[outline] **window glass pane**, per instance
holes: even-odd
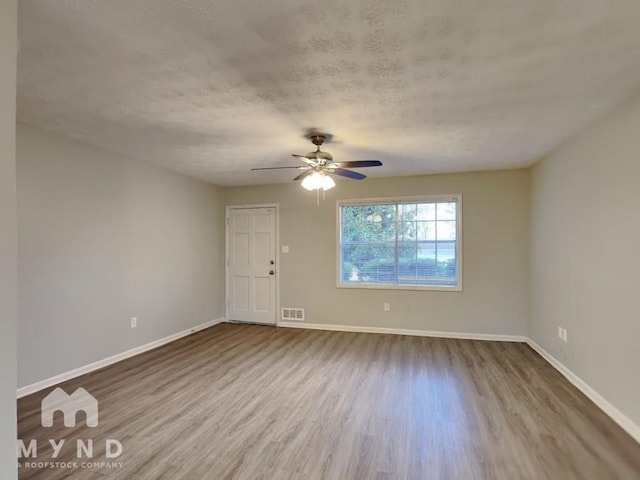
[[[356,205],[342,206],[341,217],[341,281],[348,283],[395,283],[395,248],[396,228],[395,224],[396,210],[395,204],[372,204],[370,205]]]
[[[436,247],[435,242],[421,242],[416,246],[418,247],[417,251],[417,255],[418,259],[425,259],[429,258],[435,261],[436,257]]]
[[[348,282],[389,283],[395,281],[394,277],[395,267],[395,243],[358,242],[358,243],[343,244],[342,247],[341,273],[343,281]]]
[[[458,280],[457,247],[457,202],[438,202],[430,202],[341,205],[340,244],[340,282],[347,284],[414,285],[423,286],[456,286]]]
[[[366,255],[359,254],[353,257],[353,264],[355,268],[355,280],[351,281],[371,283],[395,283],[395,242],[373,245],[361,246],[362,251],[366,250]]]
[[[417,279],[417,242],[403,242],[398,244],[398,282],[403,284],[410,283],[414,283]]]
[[[437,220],[456,220],[456,209],[457,205],[456,202],[441,202],[437,204]]]
[[[412,241],[413,242],[398,242],[398,256],[399,260],[405,260],[414,261],[417,257],[417,243]]]
[[[437,260],[438,276],[453,279],[456,277],[456,246],[455,242],[438,242]]]
[[[399,222],[398,227],[398,240],[415,240],[417,233],[416,222]]]
[[[456,221],[437,221],[437,240],[456,240]]]
[[[343,206],[341,215],[342,227],[341,237],[343,241],[382,241],[395,239],[395,205],[377,205],[372,205]]]
[[[404,221],[411,221],[415,220],[416,216],[416,204],[399,204],[399,220]]]
[[[436,220],[436,203],[422,203],[417,205],[417,220]]]
[[[436,221],[430,221],[428,222],[417,222],[416,228],[417,230],[417,240],[436,240]]]
[[[437,242],[437,258],[439,262],[451,260],[455,260],[456,256],[456,241],[450,242]]]

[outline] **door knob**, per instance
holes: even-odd
[[[274,275],[275,273],[275,271],[274,270],[270,270],[269,273],[270,275]]]

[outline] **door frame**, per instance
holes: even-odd
[[[225,205],[225,217],[224,221],[225,227],[225,257],[224,261],[225,267],[225,319],[229,321],[228,309],[229,311],[229,227],[230,211],[236,209],[270,208],[274,208],[275,214],[275,263],[276,261],[275,270],[275,326],[278,327],[280,322],[280,250],[279,238],[280,236],[279,227],[279,203],[266,203],[264,204],[253,204]]]

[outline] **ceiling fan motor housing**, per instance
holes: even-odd
[[[305,157],[311,160],[322,161],[324,161],[321,163],[325,163],[330,162],[334,159],[330,153],[318,150],[316,151],[307,153]]]
[[[334,161],[331,154],[327,152],[321,152],[320,147],[327,139],[327,135],[317,133],[309,136],[310,141],[317,146],[316,151],[307,153],[306,158],[313,160],[317,162],[321,165]]]
[[[309,138],[313,144],[319,147],[321,145],[326,141],[327,137],[326,135],[322,134],[311,134]]]

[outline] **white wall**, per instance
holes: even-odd
[[[371,179],[360,182],[347,180],[338,182],[337,187],[327,193],[326,201],[316,207],[315,194],[303,190],[298,183],[245,187],[223,188],[225,204],[280,203],[280,244],[290,246],[290,253],[281,255],[280,275],[281,306],[305,307],[307,323],[315,323],[470,333],[526,335],[527,317],[529,215],[529,169],[476,173]],[[354,289],[336,289],[336,199],[345,199],[440,194],[463,193],[463,292]],[[391,312],[383,312],[383,302],[391,302]]]
[[[612,113],[567,142],[533,169],[532,191],[531,306],[529,331],[532,338],[632,420],[640,426],[640,383],[638,369],[640,365],[640,295],[638,291],[640,260],[640,96]],[[563,343],[557,337],[557,326],[568,328],[568,343]]]
[[[223,316],[224,268],[224,209],[217,187],[148,164],[119,157],[115,154],[24,126],[19,126],[17,152],[18,186],[19,304],[19,386],[25,386]],[[138,327],[130,330],[130,317],[138,317]]]
[[[7,480],[17,478],[16,459],[16,402],[15,398],[17,349],[16,344],[17,316],[16,303],[16,185],[15,162],[16,76],[17,30],[17,0],[5,0],[0,3],[0,479]]]
[[[17,350],[16,342],[17,318],[16,296],[17,292],[16,269],[16,116],[16,65],[18,16],[16,0],[0,1],[0,478],[8,480],[17,478],[16,461],[16,372]]]
[[[16,296],[17,292],[16,271],[16,158],[15,150],[16,140],[16,82],[17,22],[17,0],[7,0],[0,3],[0,478],[8,480],[17,478],[16,461],[16,368],[17,352],[16,341],[17,319]]]

